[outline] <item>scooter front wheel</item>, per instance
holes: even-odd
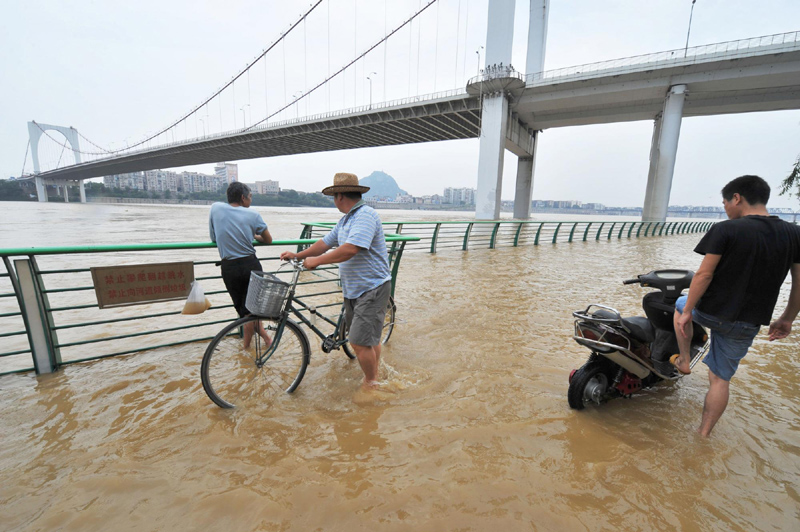
[[[574,373],[570,382],[568,392],[568,401],[571,408],[578,410],[584,409],[587,405],[592,404],[600,405],[603,402],[608,399],[608,394],[611,383],[606,372],[606,365],[598,360],[593,360],[588,362]]]

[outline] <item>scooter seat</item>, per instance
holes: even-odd
[[[602,309],[598,309],[592,313],[592,316],[596,318],[614,320],[618,319],[618,315],[612,312]]]
[[[655,340],[655,329],[649,320],[644,317],[631,317],[629,318],[623,318],[622,321],[623,325],[631,332],[632,336],[638,340],[649,344]]]

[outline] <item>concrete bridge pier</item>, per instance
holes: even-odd
[[[655,121],[650,154],[650,163],[646,193],[642,216],[643,221],[666,221],[682,118],[682,114],[686,91],[686,85],[676,85],[671,87],[666,97],[662,113]]]
[[[534,153],[531,157],[519,157],[518,160],[514,206],[514,219],[526,219],[530,218],[532,194],[533,182],[533,178],[535,170],[535,146]],[[536,139],[537,134],[534,134],[534,139]]]
[[[43,178],[36,176],[34,179],[37,193],[38,201],[41,202],[48,202],[47,187],[45,182]]]
[[[475,197],[476,205],[476,219],[483,220],[494,220],[499,219],[500,212],[505,143],[505,135],[509,119],[508,101],[505,95],[501,93],[483,98],[481,115],[482,119],[479,153],[477,192]]]

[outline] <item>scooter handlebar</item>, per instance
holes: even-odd
[[[638,278],[625,280],[624,279],[623,284],[623,285],[636,284],[640,283],[640,280]]]

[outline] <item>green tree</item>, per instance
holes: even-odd
[[[0,180],[0,201],[27,201],[31,200],[30,195],[21,188],[21,183],[8,180]]]
[[[780,195],[788,194],[789,196],[794,195],[800,200],[800,157],[799,155],[789,175],[782,181]]]

